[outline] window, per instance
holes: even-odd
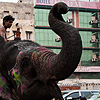
[[[18,12],[13,12],[13,17],[16,19],[18,19]]]
[[[4,17],[8,15],[9,15],[9,11],[4,11],[3,16]]]
[[[30,31],[26,31],[26,39],[31,39],[31,35],[33,33]]]
[[[87,91],[83,91],[82,93],[81,91],[81,96],[86,97],[88,99],[90,96],[91,98],[92,93]]]
[[[79,12],[79,27],[90,28],[91,28],[91,24],[90,26],[89,22],[91,19],[91,13],[83,12]]]
[[[31,18],[31,14],[29,13],[25,13],[25,18],[26,20],[30,20]]]
[[[76,92],[72,93],[70,95],[66,96],[65,100],[69,97],[76,98],[80,97],[79,96],[79,92]]]

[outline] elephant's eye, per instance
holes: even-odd
[[[20,66],[25,68],[26,67],[30,66],[30,59],[27,57],[25,57],[21,59]]]
[[[19,70],[21,74],[23,74],[27,72],[30,68],[30,64],[31,65],[29,57],[25,57],[23,58],[22,58],[19,64]]]

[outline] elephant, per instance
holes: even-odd
[[[69,9],[67,5],[63,2],[59,2],[55,4],[54,4],[51,9],[49,13],[48,20],[50,27],[55,33],[61,37],[62,41],[62,46],[61,50],[59,54],[54,53],[53,51],[42,46],[35,42],[28,40],[13,40],[6,42],[4,41],[3,37],[0,36],[0,100],[50,100],[54,98],[58,100],[63,100],[59,86],[57,84],[58,82],[67,78],[72,74],[77,67],[81,57],[82,51],[82,43],[80,35],[76,28],[70,25],[66,22],[64,20],[62,16],[62,14],[66,14],[67,13]]]

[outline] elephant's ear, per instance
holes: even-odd
[[[21,76],[24,76],[28,78],[28,77],[33,78],[37,76],[36,73],[35,69],[34,69],[31,59],[31,55],[30,57],[31,54],[27,51],[21,52],[23,51],[19,52],[18,57],[17,55],[16,68],[18,69]]]

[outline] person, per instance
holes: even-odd
[[[0,36],[2,36],[6,42],[7,40],[6,29],[11,27],[14,20],[16,20],[10,15],[8,15],[4,17],[3,20],[3,26],[0,26]]]
[[[14,40],[17,41],[21,40],[20,36],[21,32],[20,33],[20,28],[17,28],[16,37],[15,36]]]
[[[17,40],[15,41],[20,40],[21,40],[20,36],[21,32],[20,33],[20,28],[17,28],[16,36],[14,40]]]
[[[20,28],[17,28],[16,37],[20,37],[21,31],[20,33]]]

